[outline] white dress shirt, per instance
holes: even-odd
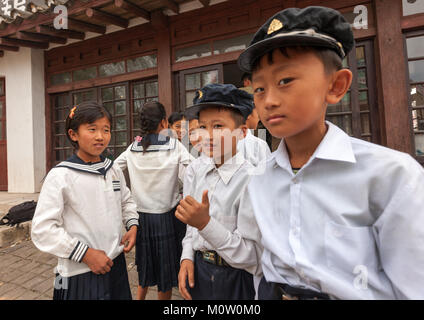
[[[264,165],[260,167],[262,168],[258,168],[260,164],[264,164],[266,160],[271,154],[271,152],[266,141],[257,137],[248,130],[245,138],[238,141],[237,148],[238,152],[242,154],[245,159],[249,162],[257,169],[264,169]],[[263,173],[263,170],[260,170],[259,173]]]
[[[310,159],[295,175],[292,170],[284,141],[268,160],[265,174],[252,177],[248,188],[257,221],[261,232],[264,251],[262,258],[263,273],[267,281],[282,283],[327,293],[333,298],[344,299],[386,299],[403,298],[424,299],[424,170],[412,157],[406,154],[350,137],[328,121],[328,131]]]
[[[147,213],[166,213],[175,207],[181,199],[180,188],[180,184],[183,180],[185,170],[189,163],[194,159],[183,145],[176,139],[162,136],[163,140],[157,135],[152,135],[152,143],[144,154],[142,146],[136,141],[127,148],[115,161],[122,170],[128,168],[130,178],[132,195],[137,205],[137,211]]]
[[[132,199],[123,174],[119,167],[108,159],[95,164],[85,164],[74,155],[69,159],[61,163],[49,172],[43,184],[32,223],[31,238],[36,247],[42,251],[58,256],[58,264],[55,270],[64,278],[91,271],[86,264],[81,262],[88,248],[103,250],[109,258],[113,260],[123,251],[123,247],[120,243],[123,235],[122,224],[128,229],[133,225],[138,225],[138,216],[135,203]]]
[[[209,212],[211,219],[205,228],[200,231],[193,227],[187,226],[186,236],[183,240],[183,252],[180,260],[189,259],[194,261],[194,251],[215,250],[234,268],[243,269],[253,274],[261,274],[260,259],[261,251],[259,230],[255,221],[250,201],[246,188],[250,178],[247,170],[253,166],[245,160],[241,154],[237,153],[234,157],[228,160],[217,169],[211,158],[202,155],[188,166],[184,181],[184,197],[191,195],[196,201],[201,202],[203,191],[207,190],[210,204]]]

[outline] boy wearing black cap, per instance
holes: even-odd
[[[179,275],[179,291],[185,299],[219,299],[226,300],[241,299],[245,300],[254,299],[255,295],[253,276],[260,273],[260,236],[246,188],[249,181],[249,171],[252,167],[237,150],[237,141],[246,134],[245,120],[252,106],[252,96],[232,85],[210,84],[198,91],[193,101],[194,105],[186,110],[188,112],[199,115],[199,129],[201,133],[202,152],[206,155],[194,160],[186,170],[184,182],[184,198],[177,208],[176,217],[188,225],[186,235],[183,241],[183,251]]]
[[[242,71],[251,72],[255,105],[262,121],[272,135],[283,140],[278,149],[268,161],[264,175],[253,176],[248,188],[264,247],[262,259],[263,276],[259,288],[259,299],[423,299],[424,233],[424,170],[413,158],[406,154],[350,137],[325,119],[327,105],[339,102],[349,89],[352,79],[351,71],[342,68],[342,60],[354,46],[352,30],[341,14],[331,8],[309,7],[304,9],[289,8],[280,12],[268,20],[255,35],[250,45],[241,55],[238,62]]]

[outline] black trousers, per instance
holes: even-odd
[[[223,266],[218,266],[207,262],[202,259],[202,255],[198,250],[195,255],[194,268],[194,276],[195,284],[194,288],[190,288],[187,281],[186,287],[194,300],[253,300],[255,296],[255,293],[252,275],[244,270]]]
[[[98,275],[92,272],[88,272],[70,277],[62,277],[56,273],[55,285],[54,288],[53,300],[132,300],[128,277],[126,262],[124,253],[122,253],[113,260],[113,265],[110,272]]]
[[[310,300],[314,299],[327,300],[331,298],[327,294],[316,292],[311,290],[296,288],[290,286],[286,284],[279,284],[272,282],[267,282],[263,275],[258,288],[258,300],[282,300],[283,293],[296,297],[301,300]]]

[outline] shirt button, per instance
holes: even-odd
[[[298,184],[298,179],[297,178],[293,178],[292,181],[294,184]]]

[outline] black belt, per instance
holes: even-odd
[[[209,251],[198,251],[201,256],[202,260],[211,264],[217,265],[218,266],[223,266],[230,267],[230,266],[221,256],[220,257],[216,251],[207,250]]]
[[[304,289],[293,287],[287,284],[273,283],[274,287],[276,291],[275,293],[283,300],[328,300],[331,298],[327,294],[318,292],[312,290]]]

